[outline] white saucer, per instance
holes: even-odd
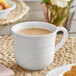
[[[46,76],[60,76],[60,74],[62,75],[61,76],[63,75],[61,73],[63,73],[70,70],[73,65],[76,65],[76,64],[70,64],[68,65],[62,66],[54,69],[48,73],[47,74]]]

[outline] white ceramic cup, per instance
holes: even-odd
[[[54,58],[54,55],[57,50],[61,48],[67,39],[68,35],[67,30],[63,27],[57,27],[52,24],[51,24],[44,22],[40,22],[33,21],[29,22],[25,22],[17,24],[16,25],[12,27],[12,32],[14,39],[15,53],[15,57],[18,64],[25,69],[32,70],[40,70],[50,65],[52,62]],[[19,34],[16,32],[22,29],[26,29],[28,28],[38,28],[47,29],[51,31],[52,31],[52,33],[45,35],[31,36],[27,36],[20,34]],[[55,46],[56,35],[58,31],[62,31],[63,33],[64,34],[62,39],[60,43]]]

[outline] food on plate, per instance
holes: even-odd
[[[3,10],[2,6],[0,6],[0,10]]]
[[[0,3],[0,5],[1,5],[3,9],[7,9],[7,5],[4,3]]]
[[[76,72],[76,65],[74,66],[72,66],[71,71]]]
[[[10,8],[9,2],[8,4],[6,0],[0,0],[0,10],[6,10],[4,9]]]
[[[63,76],[76,76],[76,65],[72,66],[71,70],[66,72],[65,72]]]

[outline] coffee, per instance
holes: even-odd
[[[27,29],[23,29],[17,32],[17,33],[25,35],[32,35],[30,36],[35,35],[43,35],[50,34],[52,32],[46,29],[38,28],[29,28]]]

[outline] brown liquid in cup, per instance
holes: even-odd
[[[18,33],[20,34],[33,36],[34,35],[46,35],[52,33],[50,30],[39,28],[29,28],[27,29],[23,29],[17,32]]]

